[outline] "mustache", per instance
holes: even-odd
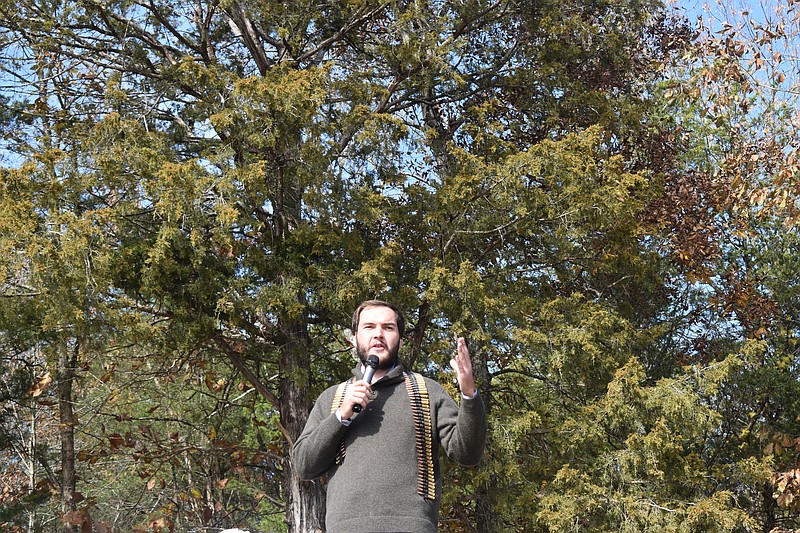
[[[387,369],[392,367],[398,359],[399,348],[399,344],[393,347],[385,343],[380,343],[388,352],[388,357],[381,359],[379,366],[380,369]],[[369,350],[370,346],[365,347],[357,344],[356,349],[356,354],[361,363],[364,364],[369,354]]]

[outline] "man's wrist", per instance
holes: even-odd
[[[478,394],[478,389],[474,388],[471,395],[464,392],[461,393],[463,399],[470,400],[475,398]]]
[[[352,420],[348,418],[343,418],[343,414],[342,413],[341,408],[340,408],[336,410],[335,414],[337,419],[341,424],[345,426],[349,426],[351,424]]]

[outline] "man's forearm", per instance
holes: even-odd
[[[334,463],[341,439],[347,430],[338,420],[334,414],[331,414],[312,427],[307,427],[295,443],[292,452],[292,459],[295,470],[301,479],[314,479],[324,474]]]

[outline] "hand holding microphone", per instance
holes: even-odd
[[[370,355],[367,359],[365,363],[365,370],[363,379],[368,385],[371,384],[372,379],[376,370],[377,370],[379,363],[378,357],[374,355]],[[362,410],[362,406],[359,404],[355,404],[353,407],[353,411],[356,413],[360,413]]]

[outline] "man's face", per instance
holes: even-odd
[[[355,337],[355,345],[358,356],[362,363],[371,355],[376,355],[379,359],[379,369],[388,369],[394,364],[402,342],[399,332],[395,312],[388,307],[377,306],[364,308],[361,312]]]

